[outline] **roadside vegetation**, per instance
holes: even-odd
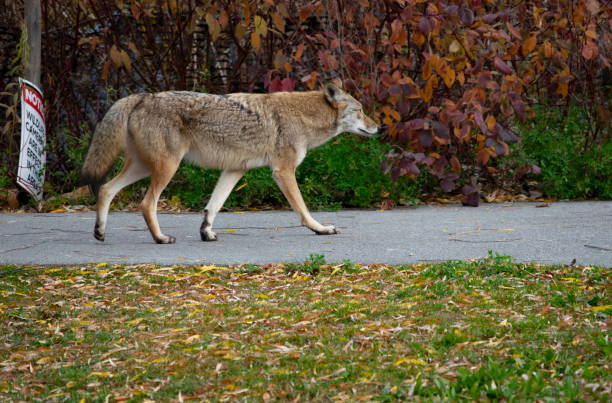
[[[189,399],[288,401],[365,401],[430,400],[463,401],[608,401],[612,389],[610,317],[612,310],[609,268],[518,264],[508,257],[492,254],[483,260],[406,266],[362,265],[350,261],[328,265],[322,255],[313,255],[303,264],[244,265],[233,267],[201,266],[131,266],[102,263],[96,265],[69,267],[1,266],[0,270],[0,401],[185,401]]]
[[[298,91],[317,89],[328,80],[341,76],[347,91],[356,96],[373,119],[389,128],[377,142],[343,137],[310,154],[298,172],[305,199],[312,208],[383,207],[440,199],[476,206],[481,200],[494,201],[541,199],[612,199],[612,128],[611,9],[600,0],[518,1],[386,1],[234,0],[215,2],[200,0],[161,0],[154,2],[91,0],[86,4],[65,0],[48,0],[42,10],[43,83],[48,139],[46,182],[47,212],[69,205],[92,205],[93,199],[80,191],[74,194],[87,145],[97,123],[115,100],[132,93],[172,90],[188,90],[212,93]],[[19,194],[15,181],[20,143],[18,76],[23,75],[23,56],[28,53],[23,35],[4,35],[0,43],[0,145],[0,208],[33,205],[25,193]],[[170,208],[201,209],[219,173],[183,165],[163,197]],[[266,169],[248,173],[228,202],[229,208],[278,207],[285,203]],[[0,10],[0,19],[8,28],[23,25],[23,0],[16,0]],[[130,208],[141,198],[143,182],[132,186],[117,199],[116,208]]]

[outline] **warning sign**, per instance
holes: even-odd
[[[45,149],[46,145],[46,134],[44,116],[43,94],[34,84],[20,78],[21,90],[21,119],[22,123],[21,132],[21,143],[19,164],[17,178],[17,182],[32,195],[38,201],[42,201],[42,190],[43,186],[46,155]]]

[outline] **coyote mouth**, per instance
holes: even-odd
[[[368,137],[375,135],[377,132],[377,131],[372,133],[363,129],[359,129],[360,134]]]

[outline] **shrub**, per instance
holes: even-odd
[[[313,89],[330,78],[342,77],[348,90],[357,96],[374,118],[390,126],[386,140],[390,144],[384,169],[391,177],[433,175],[445,192],[463,191],[466,204],[478,204],[478,186],[475,173],[491,166],[496,158],[509,154],[509,144],[518,140],[511,124],[516,117],[523,123],[532,113],[529,106],[547,98],[556,105],[564,105],[579,96],[592,124],[586,132],[586,144],[596,143],[602,130],[611,121],[609,92],[601,91],[612,66],[607,58],[612,52],[611,9],[598,0],[538,0],[524,1],[462,0],[362,0],[349,2],[336,0],[229,0],[222,2],[202,0],[117,1],[92,0],[85,3],[62,0],[43,1],[43,88],[47,98],[47,124],[50,142],[63,141],[56,134],[66,127],[70,133],[79,133],[84,121],[89,133],[109,105],[109,87],[122,96],[132,92],[203,88],[211,92]],[[74,169],[62,154],[55,154],[48,159],[48,172]],[[364,198],[359,188],[345,188],[350,203],[362,203]],[[2,149],[16,150],[4,144],[17,135],[2,136]],[[309,185],[316,194],[315,178]],[[16,161],[16,154],[6,160]]]
[[[523,161],[541,166],[541,175],[538,179],[542,182],[546,196],[562,199],[572,199],[589,198],[612,199],[612,140],[609,133],[600,140],[593,143],[588,142],[589,137],[585,132],[590,124],[587,112],[574,103],[568,110],[567,115],[557,108],[539,107],[535,108],[535,118],[519,126],[522,141],[517,147],[515,162]]]

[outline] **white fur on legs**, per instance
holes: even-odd
[[[138,160],[126,160],[125,164],[122,170],[117,176],[107,183],[100,187],[97,203],[97,213],[94,234],[95,238],[101,241],[104,241],[108,212],[111,203],[116,194],[125,187],[145,177],[149,176],[149,170]]]
[[[211,196],[211,197],[205,208],[203,221],[200,230],[201,237],[202,241],[216,241],[217,237],[216,233],[212,231],[212,226],[216,216],[234,187],[245,173],[244,171],[224,170],[221,174]]]

